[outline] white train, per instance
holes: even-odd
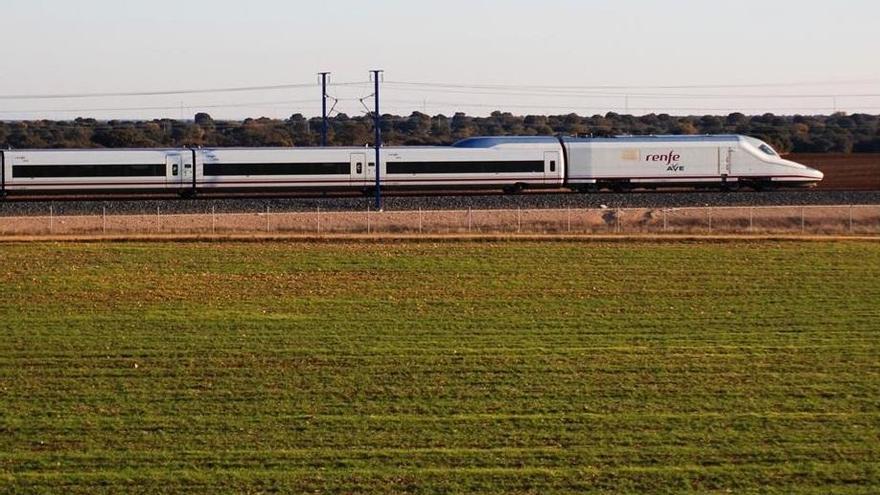
[[[823,179],[822,172],[781,158],[768,144],[750,137],[734,135],[708,136],[630,136],[611,138],[493,137],[468,138],[451,146],[381,148],[379,168],[382,187],[424,189],[501,188],[512,193],[526,188],[571,189],[585,192],[606,189],[622,191],[640,188],[679,187],[736,189],[744,186],[757,190],[781,187],[812,186]],[[204,191],[305,190],[370,190],[375,185],[376,163],[373,149],[336,146],[329,148],[106,149],[94,150],[0,150],[0,194],[123,192],[176,192],[185,196]]]

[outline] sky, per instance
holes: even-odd
[[[0,119],[141,118],[190,118],[201,110],[217,118],[320,116],[320,93],[316,73],[330,70],[333,111],[360,116],[372,108],[372,91],[368,70],[384,69],[380,92],[382,113],[486,114],[498,109],[519,115],[546,114],[665,113],[687,115],[741,113],[816,114],[838,111],[880,114],[880,38],[877,34],[880,4],[877,0],[741,0],[736,2],[617,0],[445,0],[441,1],[355,0],[159,0],[127,2],[116,0],[0,0],[0,28],[5,42],[0,44]],[[141,93],[256,87],[286,86],[271,90],[150,95]],[[72,94],[102,95],[79,98],[54,98]],[[132,96],[111,96],[107,93],[140,93]]]

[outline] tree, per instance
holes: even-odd
[[[205,113],[197,113],[194,118],[195,124],[201,127],[214,127],[214,120],[209,114]]]
[[[695,125],[687,119],[680,119],[674,129],[673,134],[688,135],[694,135],[699,133],[699,131]]]
[[[471,137],[475,134],[473,123],[473,119],[460,111],[453,116],[452,123],[453,138],[457,140]]]
[[[383,141],[390,146],[406,144],[415,145],[451,144],[457,140],[478,135],[563,135],[590,134],[596,136],[666,134],[740,133],[765,139],[782,151],[807,152],[880,152],[880,116],[864,114],[805,115],[783,116],[771,114],[752,116],[736,113],[725,116],[671,116],[667,114],[650,114],[636,117],[614,113],[586,117],[575,114],[518,116],[508,112],[496,111],[486,117],[472,117],[460,112],[450,118],[442,115],[432,116],[417,112],[404,116],[386,114],[382,116]],[[70,121],[38,120],[34,121],[0,122],[0,146],[19,148],[168,147],[176,146],[314,146],[318,141],[321,118],[307,118],[298,112],[285,120],[264,118],[235,121],[215,121],[208,113],[199,113],[191,123],[162,118],[146,121],[98,120],[80,117]],[[373,141],[373,120],[369,115],[349,116],[340,114],[330,118],[328,139],[330,145],[363,145]]]

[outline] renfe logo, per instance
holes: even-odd
[[[675,151],[671,151],[667,154],[652,154],[646,156],[646,161],[653,162],[663,162],[669,165],[679,161],[681,157],[681,155],[674,152]]]
[[[660,162],[667,165],[667,171],[684,171],[684,166],[678,164],[681,158],[681,155],[672,150],[665,154],[650,154],[646,156],[646,162]]]

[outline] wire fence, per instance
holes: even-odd
[[[45,235],[203,234],[207,235],[267,233],[332,235],[337,234],[702,234],[764,234],[857,235],[880,234],[880,205],[847,205],[843,206],[797,206],[727,207],[550,209],[358,211],[274,211],[270,208],[257,212],[212,211],[199,213],[162,212],[161,208],[148,212],[115,212],[107,208],[96,214],[56,215],[51,205],[44,214],[23,216],[0,216],[0,236]]]

